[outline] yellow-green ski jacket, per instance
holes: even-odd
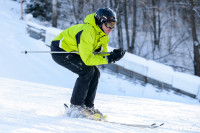
[[[102,46],[103,49],[102,52],[108,52],[107,45],[108,47],[109,37],[109,36],[103,32],[95,22],[94,14],[91,14],[85,17],[84,24],[78,24],[70,27],[60,33],[53,41],[59,40],[60,42],[59,47],[63,49],[68,52],[74,51],[78,51],[81,58],[86,65],[90,66],[95,65],[108,64],[107,60],[105,57],[105,55],[96,54],[95,56],[93,53],[94,51]]]

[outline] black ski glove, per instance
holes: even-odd
[[[94,51],[96,52],[102,52],[103,48],[101,45],[99,48]]]
[[[111,54],[107,56],[108,63],[115,63],[115,61],[117,61],[121,59],[124,55],[126,51],[127,50],[123,50],[121,47],[120,49],[115,49],[110,53]]]

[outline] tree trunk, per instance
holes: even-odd
[[[110,6],[112,10],[114,6],[113,7],[113,2],[114,1],[110,0]]]
[[[78,23],[80,23],[84,20],[83,19],[82,17],[84,12],[83,13],[84,4],[84,0],[78,0],[78,17],[77,15],[78,19]]]
[[[157,44],[157,35],[156,31],[157,33],[156,19],[156,1],[154,0],[152,0],[152,5],[153,9],[152,7],[153,13],[153,19],[152,17],[153,26],[152,31],[153,29],[153,36],[154,38],[153,43],[154,41],[153,46],[153,50],[154,52]]]
[[[58,11],[57,10],[58,1],[56,0],[52,0],[52,27],[57,27]]]
[[[117,9],[117,23],[118,37],[118,43],[120,48],[123,48],[123,43],[122,28],[122,21],[121,23],[122,19],[121,21],[122,11],[122,7],[123,9],[122,2],[121,1],[115,0],[115,6],[116,8],[114,9]]]
[[[157,0],[158,4],[157,12],[158,14],[157,13],[158,17],[158,27],[157,40],[157,44],[159,50],[160,48],[160,41],[161,29],[161,25],[160,12],[160,0]]]
[[[196,31],[195,16],[195,12],[193,8],[195,7],[195,4],[193,0],[190,0],[190,6],[191,4],[190,9],[190,16],[191,22],[192,36],[193,40],[194,56],[194,71],[195,75],[200,76],[200,44],[198,40]]]
[[[75,2],[75,0],[72,0],[73,7],[73,11],[74,17],[76,21],[76,24],[78,24],[78,19],[76,11]]]
[[[21,18],[19,19],[23,20],[23,0],[21,0]]]
[[[124,11],[124,20],[126,33],[127,47],[129,52],[132,52],[130,51],[129,50],[129,46],[130,48],[129,41],[129,33],[128,22],[127,9],[127,0],[124,0],[124,6],[123,4],[124,9],[123,7]]]
[[[155,50],[156,50],[156,46],[159,50],[160,48],[160,40],[161,30],[161,26],[160,11],[160,0],[152,0],[152,4],[153,10],[152,8],[153,12],[153,19],[152,17],[153,25],[152,29],[153,33],[153,38],[154,36],[153,41],[154,44],[153,45],[153,55]]]
[[[137,23],[136,25],[137,19],[137,15],[136,17],[137,13],[137,0],[134,0],[133,5],[133,12],[134,10],[133,17],[133,24],[132,37],[131,45],[129,49],[130,49],[130,53],[131,51],[135,53],[134,51],[135,45],[136,31],[136,27]]]

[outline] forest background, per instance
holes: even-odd
[[[117,48],[121,47],[134,54],[172,67],[176,71],[188,73],[200,76],[200,44],[199,40],[200,20],[200,0],[39,0],[17,0],[23,2],[25,13],[31,13],[33,17],[37,18],[42,25],[56,27],[63,30],[75,24],[82,23],[84,19],[87,15],[96,12],[97,8],[108,7],[114,10],[117,15],[117,26],[110,35],[110,39],[109,46]]]

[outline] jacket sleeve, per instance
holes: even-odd
[[[102,45],[103,49],[102,52],[108,52],[108,46],[109,38],[107,37],[104,41],[103,39],[103,44]],[[101,56],[106,56],[110,54],[108,54],[101,54]]]
[[[99,54],[94,55],[93,52],[93,48],[95,41],[95,34],[93,30],[89,29],[84,29],[82,33],[80,39],[80,43],[78,44],[78,48],[80,56],[84,63],[89,66],[99,65],[104,64],[108,64],[107,60],[105,56],[97,55]],[[104,50],[106,51],[106,48],[104,47],[105,49]]]

